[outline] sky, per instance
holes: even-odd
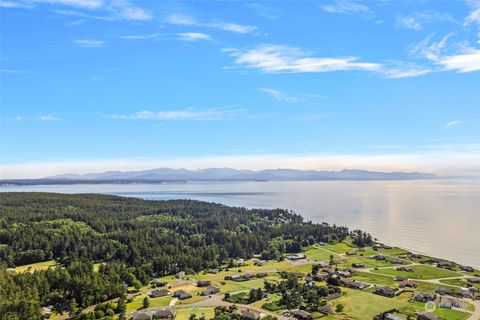
[[[56,0],[0,0],[0,178],[35,178],[64,173],[81,173],[111,170],[139,170],[160,167],[190,168],[231,167],[244,169],[289,168],[328,170],[347,168],[388,171],[417,171],[451,175],[480,175],[480,1],[313,1],[210,1]]]

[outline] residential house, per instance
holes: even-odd
[[[395,264],[403,264],[404,262],[403,260],[399,259],[390,259],[390,263]]]
[[[357,281],[349,279],[341,279],[340,282],[340,284],[346,287],[354,289],[361,290],[365,289],[371,286],[371,284],[359,281]]]
[[[333,313],[333,306],[330,304],[325,304],[327,305],[320,306],[318,310],[319,312],[323,314],[328,315],[332,313]]]
[[[355,251],[347,251],[346,254],[348,256],[352,256],[357,254],[357,252]]]
[[[339,292],[331,294],[330,294],[325,297],[325,300],[329,301],[339,298],[341,295],[341,293],[337,293]]]
[[[450,269],[455,267],[457,265],[453,262],[447,261],[441,261],[437,263],[437,267],[442,268]]]
[[[176,313],[174,309],[168,308],[161,308],[163,309],[156,310],[153,314],[153,318],[154,320],[159,319],[174,319],[176,315]]]
[[[473,268],[469,266],[460,266],[460,268],[462,271],[469,272],[473,272],[475,271],[474,268]]]
[[[470,291],[466,290],[464,290],[460,289],[456,291],[455,295],[463,298],[473,299],[473,295]]]
[[[480,278],[469,278],[467,281],[470,283],[480,283]]]
[[[405,320],[405,319],[396,315],[391,313],[387,313],[384,318],[386,320]]]
[[[218,274],[220,270],[218,268],[214,268],[212,269],[208,269],[208,271],[206,271],[210,274]]]
[[[179,300],[183,300],[187,299],[192,298],[192,295],[184,290],[178,290],[174,292],[173,296],[179,299]]]
[[[374,292],[376,294],[381,295],[387,297],[394,297],[396,293],[396,290],[390,287],[386,286],[380,286],[382,287],[377,287]]]
[[[184,277],[186,273],[183,271],[181,271],[179,272],[174,276],[178,279],[180,279]]]
[[[365,264],[361,263],[352,263],[352,267],[355,268],[364,268],[365,266]]]
[[[430,301],[434,301],[436,296],[434,294],[418,292],[414,295],[413,299],[414,301],[421,302],[426,303],[424,302]]]
[[[417,320],[439,320],[439,318],[432,312],[425,312],[417,314]]]
[[[401,266],[402,267],[397,267],[396,269],[397,271],[412,272],[414,271],[413,268],[409,267]]]
[[[137,312],[132,316],[131,320],[151,320],[151,316],[147,313],[143,312]]]
[[[169,291],[166,289],[156,289],[158,290],[153,290],[149,295],[150,298],[154,298],[163,297],[169,295]]]
[[[400,288],[416,288],[417,286],[418,285],[414,282],[410,280],[405,280],[399,283],[399,285]]]
[[[255,261],[254,265],[257,266],[263,266],[267,264],[267,261],[263,260],[259,260]]]
[[[442,296],[439,301],[438,305],[442,308],[449,309],[454,308],[458,308],[463,309],[465,306],[463,302],[457,299],[452,297],[448,297]]]
[[[306,256],[303,254],[300,253],[292,255],[288,255],[285,257],[289,260],[295,261],[298,260],[305,259]]]
[[[205,280],[201,280],[197,282],[197,286],[200,287],[206,287],[211,285],[211,281]]]
[[[387,258],[383,255],[376,255],[372,257],[374,260],[381,261],[385,261],[386,259]]]
[[[261,315],[257,312],[251,310],[243,309],[238,309],[235,313],[243,319],[246,320],[259,320],[261,317]]]
[[[309,320],[313,319],[313,318],[312,314],[304,310],[297,310],[292,313],[293,317],[300,320]]]
[[[396,276],[395,279],[395,281],[401,281],[408,280],[408,278],[406,277],[400,276]]]
[[[200,295],[204,296],[208,296],[220,292],[220,289],[218,287],[214,286],[209,286],[204,290],[200,292]]]
[[[450,293],[450,290],[443,288],[437,288],[436,290],[435,288],[435,293],[438,294],[442,295],[446,295]]]

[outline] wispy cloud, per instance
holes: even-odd
[[[451,121],[445,124],[445,128],[449,128],[457,126],[461,124],[462,122],[463,121],[455,120],[453,121]]]
[[[276,100],[281,102],[290,103],[297,103],[298,101],[299,100],[295,97],[290,96],[281,91],[269,88],[259,88],[258,90],[262,92],[267,94],[272,97]]]
[[[48,122],[53,121],[57,121],[61,119],[57,117],[52,115],[41,115],[39,118],[40,121]]]
[[[373,16],[374,12],[367,6],[358,2],[354,1],[344,0],[339,0],[337,1],[333,1],[328,4],[322,6],[322,9],[326,12],[330,13],[349,14],[356,14],[367,17],[368,16]]]
[[[136,35],[129,35],[119,36],[120,39],[131,40],[142,40],[151,39],[155,39],[161,36],[161,34],[157,33],[152,33],[154,34]]]
[[[110,117],[114,119],[131,120],[162,120],[166,121],[181,120],[227,120],[245,114],[246,110],[244,109],[227,108],[215,109],[213,108],[200,111],[197,111],[191,108],[181,110],[165,111],[157,111],[159,112],[145,110],[145,111],[136,112],[131,114],[121,114],[111,115]]]
[[[472,47],[467,44],[456,45],[452,46],[447,46],[447,42],[451,36],[450,34],[437,41],[432,41],[432,36],[427,37],[419,43],[410,48],[410,53],[419,55],[424,57],[440,67],[438,71],[455,71],[463,73],[478,71],[480,71],[480,50]]]
[[[98,47],[102,47],[104,46],[106,42],[102,40],[86,39],[76,39],[78,40],[74,40],[74,43],[79,46],[81,47],[94,48]]]
[[[164,19],[165,23],[182,26],[195,26],[200,27],[209,28],[231,32],[236,33],[243,34],[250,33],[256,30],[257,28],[256,26],[239,24],[226,22],[203,22],[199,21],[193,17],[182,13],[175,13],[169,15]]]
[[[424,12],[414,12],[408,15],[397,15],[396,21],[396,25],[399,27],[413,30],[417,31],[422,30],[425,24],[434,21],[444,22],[447,21],[451,22],[455,22],[455,19],[451,16],[449,14],[437,12],[430,13]]]
[[[178,33],[177,36],[179,40],[186,41],[190,41],[207,40],[211,40],[211,36],[203,33],[191,32],[187,32],[185,33]]]
[[[0,1],[0,7],[7,8],[32,8],[32,5],[26,3],[10,1]]]
[[[153,17],[151,13],[131,3],[127,0],[20,0],[13,5],[11,1],[3,1],[3,7],[26,7],[33,8],[39,5],[49,5],[57,8],[53,11],[59,14],[78,16],[86,18],[106,20],[131,20],[144,21],[152,19]],[[57,9],[63,7],[72,8],[75,10],[69,10]],[[83,12],[82,10],[86,10],[88,12]]]
[[[277,45],[267,44],[245,51],[230,49],[230,54],[236,58],[235,63],[252,68],[259,69],[265,72],[271,73],[294,72],[302,73],[315,72],[326,72],[346,70],[357,70],[376,71],[380,70],[382,66],[376,63],[361,62],[358,57],[313,57],[299,48]]]

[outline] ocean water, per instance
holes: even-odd
[[[359,229],[370,232],[374,237],[386,243],[402,247],[416,252],[449,259],[480,268],[480,181],[432,180],[434,181],[323,181],[301,182],[228,182],[141,184],[122,185],[116,184],[88,185],[54,185],[11,187],[0,187],[0,191],[37,191],[67,193],[100,193],[151,199],[193,199],[254,208],[282,208],[292,210],[309,220],[347,226],[354,229]]]

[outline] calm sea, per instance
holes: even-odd
[[[333,223],[367,231],[383,242],[433,256],[451,259],[464,264],[480,267],[480,181],[453,181],[440,180],[436,181],[325,181],[303,182],[244,182],[156,184],[116,185],[60,185],[17,187],[0,187],[0,191],[35,191],[69,193],[101,193],[152,199],[194,199],[222,203],[227,205],[264,208],[283,208],[293,210],[309,221]]]

